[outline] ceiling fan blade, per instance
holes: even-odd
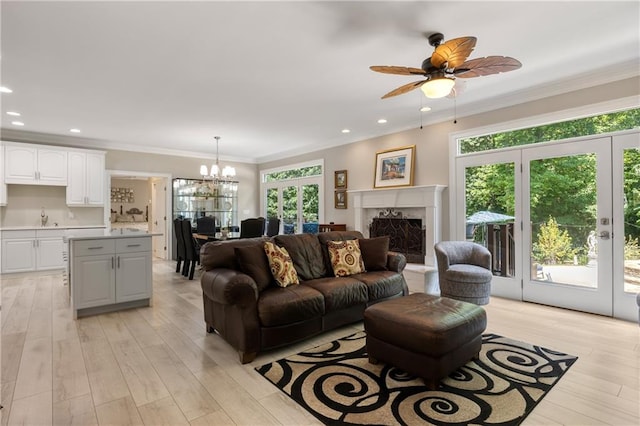
[[[490,56],[488,57],[478,58],[467,61],[460,65],[457,70],[454,71],[456,77],[465,78],[470,78],[507,72],[519,69],[522,65],[519,61],[511,57],[497,56]]]
[[[419,87],[428,80],[421,80],[415,82],[409,83],[399,87],[388,93],[381,97],[384,99],[402,94],[406,93],[415,89]]]
[[[459,38],[453,39],[437,46],[431,58],[431,64],[437,68],[441,68],[447,62],[447,68],[455,68],[461,65],[466,60],[473,50],[477,41],[476,37],[463,37]]]
[[[374,71],[387,74],[402,75],[424,75],[426,74],[424,70],[418,68],[395,66],[371,66],[370,69]]]

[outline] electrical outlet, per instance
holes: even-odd
[[[74,220],[75,216],[73,212],[69,210],[68,213],[68,218],[72,220],[73,218]]]

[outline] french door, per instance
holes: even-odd
[[[262,205],[267,218],[274,217],[280,218],[280,233],[287,234],[292,234],[306,232],[310,229],[308,224],[314,224],[316,229],[320,219],[321,205],[320,195],[320,178],[314,177],[278,182],[271,182],[264,184],[263,200]]]
[[[487,246],[493,254],[493,269],[492,294],[500,296],[633,320],[637,319],[636,293],[640,291],[640,249],[635,239],[640,233],[640,134],[636,132],[622,132],[609,137],[596,137],[525,146],[497,152],[461,156],[456,159],[456,182],[462,182],[464,187],[457,190],[456,226],[453,238],[472,240]]]
[[[528,147],[522,150],[523,178],[523,255],[527,265],[531,265],[528,274],[523,274],[523,300],[611,316],[613,312],[612,225],[612,212],[611,137]]]

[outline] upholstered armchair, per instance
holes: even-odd
[[[445,241],[437,243],[434,247],[438,265],[438,273],[441,296],[482,305],[489,304],[492,276],[491,267],[491,254],[486,248],[479,244],[465,241]]]

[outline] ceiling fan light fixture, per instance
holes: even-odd
[[[453,79],[442,76],[438,76],[431,79],[424,83],[421,88],[426,97],[435,99],[445,97],[451,92],[455,83]]]

